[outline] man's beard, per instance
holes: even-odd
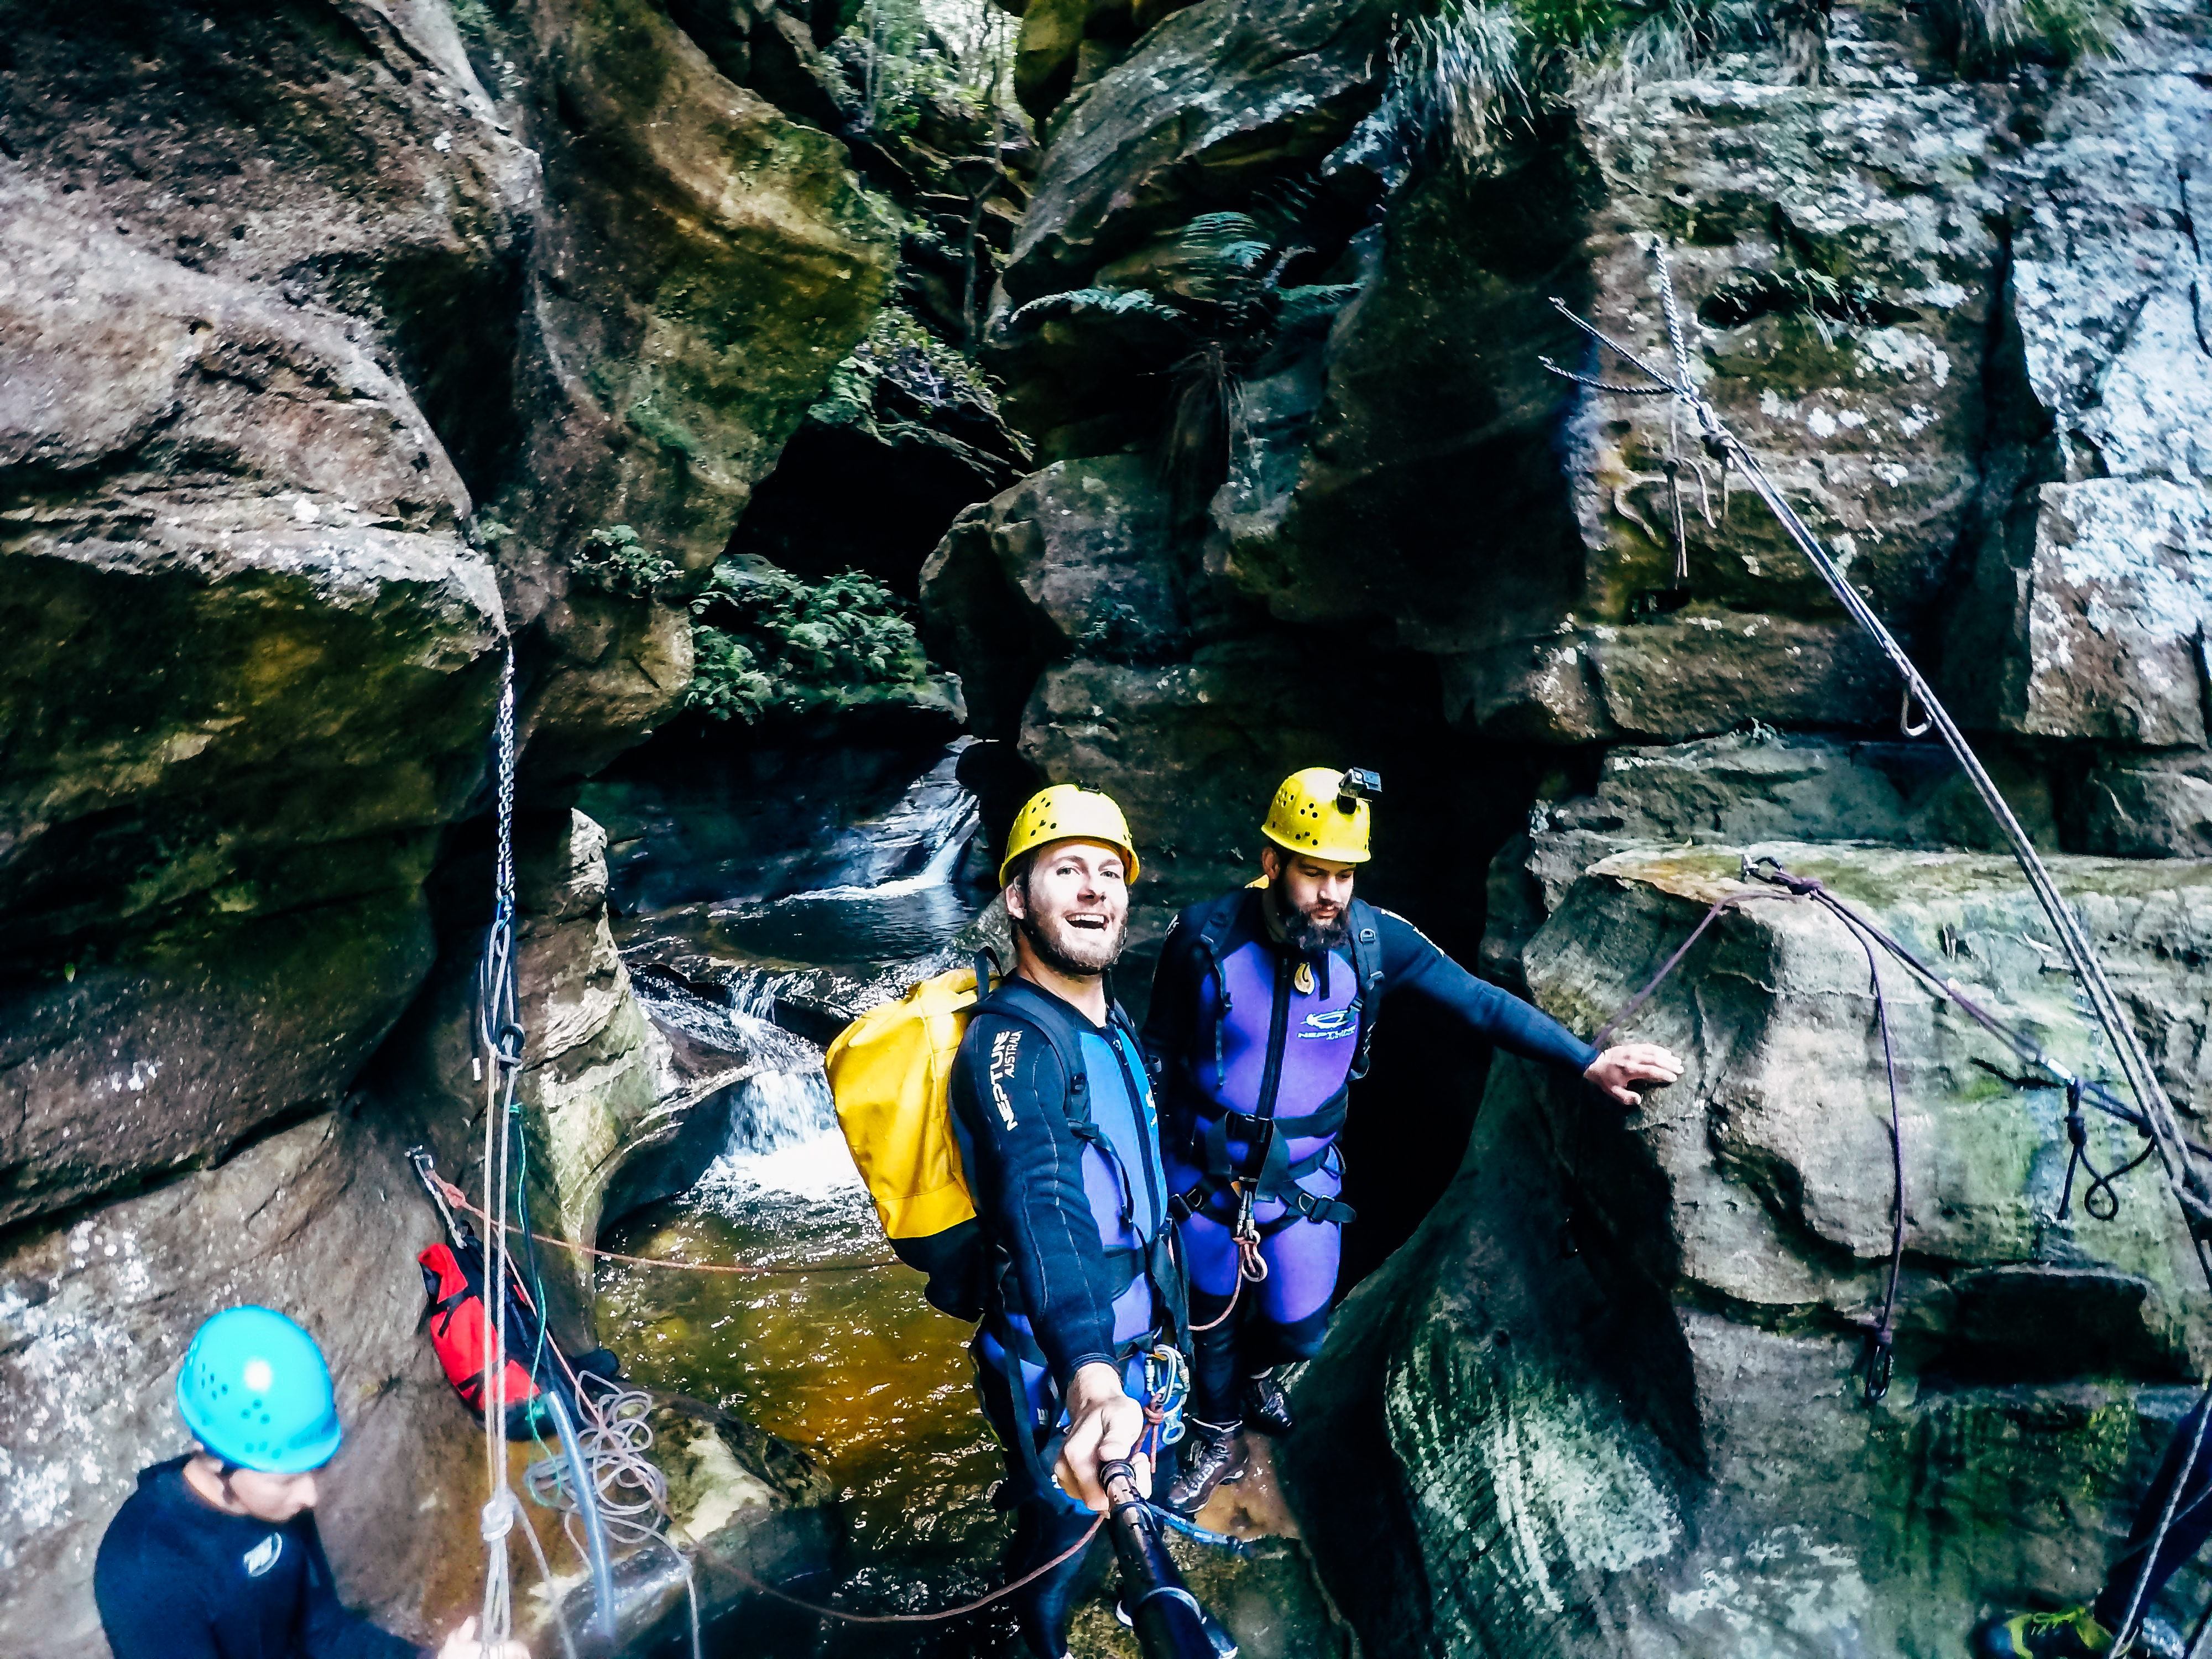
[[[1078,929],[1062,921],[1048,925],[1026,914],[1011,918],[1042,963],[1054,972],[1072,977],[1091,977],[1102,973],[1119,957],[1126,937],[1127,918],[1117,919],[1103,930]]]
[[[1291,909],[1286,916],[1280,903],[1277,907],[1277,919],[1282,925],[1287,943],[1302,954],[1322,954],[1345,945],[1349,935],[1349,907],[1340,907],[1333,918],[1326,922],[1318,921],[1303,908]]]

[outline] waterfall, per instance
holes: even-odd
[[[827,1081],[818,1062],[809,1071],[760,1071],[742,1083],[732,1110],[726,1153],[738,1156],[772,1153],[836,1131],[835,1108]]]

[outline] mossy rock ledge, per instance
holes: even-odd
[[[2152,1165],[2123,1178],[2114,1219],[2084,1215],[2081,1177],[2058,1218],[2068,1152],[2063,1090],[2020,1086],[2016,1057],[1885,955],[1880,958],[1900,1091],[1905,1224],[1895,1376],[1884,1399],[1867,1402],[1861,1370],[1886,1284],[1893,1196],[1887,1086],[1864,951],[1837,917],[1807,901],[1766,896],[1725,914],[1620,1035],[1667,1043],[1687,1060],[1684,1078],[1630,1111],[1518,1060],[1495,1066],[1463,1169],[1408,1248],[1356,1292],[1299,1389],[1293,1487],[1331,1588],[1376,1652],[1503,1655],[1955,1655],[1977,1616],[2023,1595],[2093,1595],[2212,1345],[2207,1300],[2179,1216]],[[1595,1030],[1633,994],[1724,893],[1776,890],[1738,877],[1747,851],[1814,877],[2087,1076],[2114,1071],[2081,1015],[2051,933],[2009,860],[1984,854],[1781,842],[1741,848],[1630,848],[1576,880],[1523,957],[1536,1000],[1577,1030]],[[2187,1103],[2204,1063],[2212,867],[2073,857],[2053,860],[2169,1089]],[[2142,1146],[2131,1127],[2092,1114],[2090,1155],[2108,1170]],[[2203,1590],[2187,1572],[2167,1592],[2185,1623]]]

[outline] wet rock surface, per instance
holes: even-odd
[[[206,1310],[248,1296],[297,1310],[332,1349],[353,1437],[326,1513],[348,1595],[422,1637],[474,1595],[472,1437],[410,1326],[427,1220],[398,1154],[417,1135],[471,1180],[483,1101],[469,1073],[469,980],[490,905],[484,744],[509,640],[520,693],[525,1105],[540,1224],[572,1238],[690,1181],[759,1066],[671,1013],[760,1006],[813,1036],[1001,931],[949,813],[984,848],[1035,777],[1103,785],[1128,806],[1147,869],[1121,993],[1134,1007],[1170,910],[1249,878],[1267,788],[1314,762],[1377,766],[1389,787],[1361,889],[1588,1031],[1638,985],[1753,849],[1820,874],[2091,1071],[2103,1066],[1978,806],[1739,477],[1723,477],[1667,403],[1567,386],[1537,356],[1614,377],[1549,301],[1665,357],[1648,245],[1671,239],[1691,374],[1942,688],[2102,941],[2164,1081],[2192,1121],[2206,1066],[2201,865],[2212,850],[2203,613],[2211,375],[2201,233],[2212,122],[2202,16],[2140,7],[2112,56],[1970,75],[1927,15],[1884,3],[1831,8],[1820,33],[1595,83],[1469,169],[1404,125],[1399,9],[1365,1],[1030,3],[1013,81],[1038,130],[932,94],[884,122],[872,52],[829,4],[409,3],[26,16],[0,69],[0,1565],[27,1589],[0,1616],[10,1653],[94,1650],[89,1551],[137,1463],[177,1449],[169,1372]],[[1692,1054],[1692,1075],[1626,1119],[1399,1012],[1352,1118],[1353,1272],[1414,1237],[1347,1305],[1285,1451],[1304,1539],[1207,1583],[1262,1651],[1765,1654],[1951,1651],[1976,1610],[2091,1589],[2209,1340],[2177,1232],[2145,1170],[2111,1222],[2055,1214],[2065,1146],[2057,1103],[1904,978],[1887,979],[1906,1095],[1906,1255],[1898,1381],[1870,1409],[1854,1380],[1887,1247],[1887,1138],[1862,957],[1828,919],[1763,902],[1722,922],[1638,1025]],[[609,764],[674,710],[692,667],[685,595],[729,552],[818,579],[851,564],[917,603],[981,743],[922,799],[960,702],[724,739],[690,726]],[[685,1528],[751,1572],[812,1571],[825,1549],[817,1476],[716,1407],[661,1404]],[[1229,211],[1265,242],[1279,299],[1221,309],[1190,228]],[[575,556],[616,524],[668,568],[611,588]],[[878,914],[842,890],[928,878],[939,898]],[[558,1266],[556,1320],[583,1339],[590,1283]],[[640,1560],[639,1593],[672,1619],[674,1578]],[[2095,1124],[2099,1168],[2133,1153],[2131,1133]]]
[[[1460,1177],[1405,1253],[1356,1294],[1297,1398],[1321,1434],[1293,1443],[1293,1483],[1346,1608],[1376,1650],[1747,1652],[1946,1651],[1983,1611],[2037,1588],[2064,1599],[2094,1593],[2206,1342],[2201,1283],[2177,1211],[2148,1169],[2127,1177],[2115,1218],[2086,1217],[2079,1176],[2068,1216],[2058,1216],[2068,1152],[2058,1092],[2015,1086],[2015,1057],[1885,957],[1882,976],[1900,1083],[1905,1226],[1896,1376],[1880,1403],[1863,1400],[1865,1339],[1884,1298],[1891,1210],[1887,1103],[1863,950],[1834,916],[1788,898],[1748,902],[1721,922],[1623,1034],[1667,1043],[1689,1060],[1684,1079],[1629,1113],[1514,1061],[1498,1066]],[[1583,1030],[1609,1018],[1735,880],[1741,854],[1769,854],[1821,881],[2078,1067],[2098,1064],[2039,916],[2002,859],[1771,842],[1742,849],[1626,852],[1579,878],[1525,958],[1539,1001]],[[2205,992],[2193,976],[2204,866],[2056,860],[2176,1097],[2194,1098]],[[1350,1513],[1319,1502],[1347,1477],[1356,1447],[1388,1457],[1395,1492]],[[2140,1137],[2100,1117],[2088,1144],[2100,1170],[2132,1157]],[[1408,1596],[1431,1611],[1419,1628],[1382,1613]]]

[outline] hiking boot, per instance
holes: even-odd
[[[1164,1497],[1164,1506],[1186,1516],[1196,1514],[1219,1485],[1240,1480],[1246,1471],[1248,1455],[1242,1438],[1241,1424],[1218,1425],[1189,1419],[1190,1432],[1183,1443],[1180,1469]]]
[[[1289,1401],[1271,1369],[1247,1379],[1243,1395],[1243,1419],[1247,1425],[1273,1437],[1290,1434],[1295,1424]]]
[[[1974,1633],[1972,1649],[1977,1659],[2103,1659],[2113,1648],[2113,1636],[2093,1617],[2089,1607],[2082,1607],[2056,1613],[2025,1613],[1981,1626]]]

